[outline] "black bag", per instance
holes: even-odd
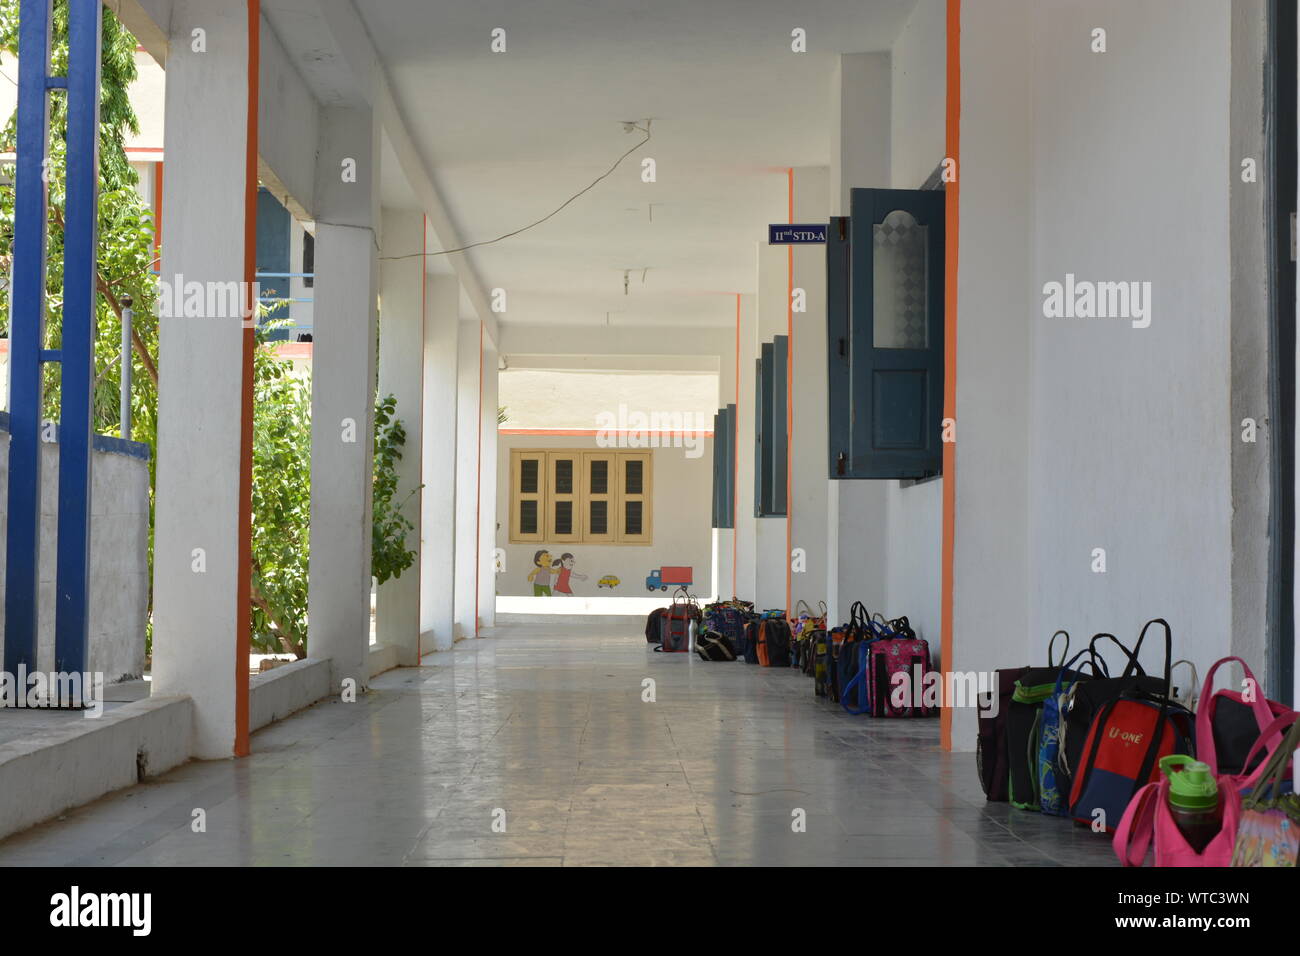
[[[789,626],[784,617],[784,611],[777,615],[765,616],[758,621],[757,641],[755,651],[760,666],[779,667],[789,667],[791,663],[791,649],[792,639]]]
[[[1006,749],[1009,775],[1007,800],[1016,808],[1037,811],[1041,810],[1041,796],[1037,763],[1043,702],[1054,692],[1059,677],[1073,682],[1086,676],[1077,671],[1063,668],[1068,657],[1070,640],[1068,632],[1059,629],[1052,636],[1048,650],[1049,666],[1024,668],[1016,679],[1006,713]],[[1065,647],[1058,661],[1053,652],[1057,637],[1065,637]]]
[[[1144,625],[1136,645],[1130,650],[1112,634],[1103,632],[1094,636],[1088,646],[1096,660],[1096,643],[1104,638],[1114,643],[1126,657],[1127,663],[1120,677],[1103,677],[1077,682],[1071,687],[1062,709],[1057,774],[1058,791],[1065,794],[1071,793],[1074,774],[1082,759],[1084,744],[1093,721],[1107,705],[1123,696],[1140,696],[1155,700],[1169,697],[1170,685],[1167,679],[1146,674],[1137,657],[1148,629],[1157,619]]]
[[[995,670],[997,681],[997,699],[995,712],[990,693],[980,695],[976,756],[977,770],[987,801],[1008,802],[1009,758],[1007,746],[1007,723],[1011,700],[1017,681],[1029,667]]]
[[[668,608],[654,608],[647,617],[645,631],[647,643],[659,645],[662,641],[662,634],[663,620],[668,612]]]
[[[708,630],[701,630],[696,636],[696,651],[703,660],[710,661],[736,661],[736,655],[725,635],[719,632]]]

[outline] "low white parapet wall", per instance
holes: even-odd
[[[161,697],[144,699],[108,709],[99,718],[87,719],[74,715],[52,727],[27,731],[21,738],[0,743],[0,838],[54,817],[67,810],[180,765],[189,759],[192,745],[193,711],[190,697]]]
[[[93,438],[92,462],[90,547],[89,654],[86,671],[103,674],[105,682],[110,684],[143,676],[149,588],[148,559],[149,533],[149,445],[98,435]],[[60,445],[51,441],[41,446],[41,545],[37,650],[37,670],[54,671],[55,566],[57,533],[57,495]],[[3,644],[3,632],[8,494],[8,414],[0,411],[0,648]]]
[[[250,684],[249,713],[250,732],[258,730],[314,703],[330,693],[330,661],[307,658],[280,666],[253,677]]]

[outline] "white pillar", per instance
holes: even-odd
[[[414,527],[407,535],[407,548],[417,551],[413,566],[379,586],[376,598],[376,635],[378,644],[396,647],[399,666],[418,666],[420,647],[421,537],[421,452],[423,405],[424,292],[425,258],[411,255],[423,251],[424,215],[419,211],[383,209],[382,238],[384,256],[412,256],[380,260],[379,398],[392,394],[396,400],[396,416],[403,424],[407,440],[402,456],[396,466],[399,482],[394,501]]]
[[[316,190],[315,299],[313,339],[311,517],[309,580],[309,656],[331,659],[333,685],[352,678],[360,689],[368,684],[369,600],[371,589],[371,540],[374,396],[376,383],[377,249],[374,227],[377,220],[378,129],[369,108],[334,107],[321,110]]]
[[[773,341],[775,336],[786,336],[788,329],[789,274],[787,249],[783,246],[770,246],[763,242],[757,249],[758,288],[757,301],[757,320],[749,365],[760,354],[762,345]],[[755,602],[758,609],[786,608],[787,518],[782,516],[756,518],[756,571]],[[786,220],[787,180],[784,175],[779,180],[780,203],[770,203],[775,210],[779,205],[779,214],[771,222],[780,222]],[[785,487],[786,474],[774,474],[772,481]],[[783,407],[777,414],[782,418],[776,427],[784,428],[785,412]],[[753,391],[750,395],[750,416],[754,414]],[[752,508],[752,482],[749,489]]]
[[[484,339],[483,360],[480,447],[478,458],[480,465],[478,510],[479,514],[478,571],[478,613],[481,629],[494,626],[496,589],[495,553],[497,534],[498,426],[497,422],[499,373],[499,353],[485,335]]]
[[[211,759],[232,756],[236,730],[236,680],[247,680],[246,662],[236,661],[236,621],[250,609],[238,606],[238,498],[241,430],[242,324],[239,318],[162,317],[160,321],[160,367],[155,516],[153,691],[159,696],[188,695],[194,702],[194,756]],[[165,205],[162,277],[167,282],[227,283],[244,280],[245,173],[248,36],[244,3],[231,0],[176,0],[170,19],[171,52],[165,102],[168,193],[175,198]],[[218,55],[191,52],[190,32],[201,26]]]
[[[459,282],[454,275],[435,275],[426,277],[424,368],[424,428],[423,459],[424,503],[422,519],[423,553],[420,616],[422,651],[450,649],[455,641],[456,509],[457,474],[459,457],[457,419],[459,352]]]
[[[734,547],[735,535],[734,528],[716,529],[713,538],[714,593],[719,599],[733,598]],[[737,356],[731,351],[719,356],[719,386],[718,409],[722,410],[736,402],[736,384]],[[719,436],[715,434],[711,452],[716,456],[725,456],[729,451],[719,443]]]
[[[889,53],[842,54],[832,82],[832,141],[829,187],[830,215],[848,216],[850,188],[890,187],[891,69]],[[867,480],[833,480],[827,494],[827,549],[828,601],[834,621],[846,621],[850,604],[862,599],[871,610],[886,612],[888,516],[886,482]],[[826,460],[824,441],[821,459]]]
[[[480,382],[482,329],[480,321],[474,320],[460,322],[458,393],[456,409],[457,425],[456,544],[455,583],[455,613],[457,638],[474,638],[477,632],[478,599],[476,573],[479,556],[478,523],[480,510],[479,479],[480,402],[481,398]]]
[[[791,588],[791,614],[801,598],[816,610],[818,602],[828,600],[828,578],[829,476],[826,462],[829,439],[827,382],[826,271],[825,247],[820,245],[793,246],[793,287],[804,292],[805,311],[792,314],[793,333],[791,343],[793,372],[792,389],[793,426],[789,452],[793,463],[791,497],[792,520],[791,547],[799,550],[799,562],[792,561]],[[829,204],[827,167],[803,167],[793,170],[794,221],[798,222],[820,222]]]
[[[739,345],[739,400],[737,404],[737,463],[735,516],[736,586],[737,598],[757,602],[757,520],[754,511],[755,451],[755,367],[757,332],[757,298],[753,293],[740,296]]]

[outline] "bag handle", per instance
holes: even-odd
[[[1201,683],[1195,663],[1189,659],[1179,659],[1173,663],[1172,667],[1175,668],[1180,664],[1186,664],[1190,670],[1192,675],[1191,682],[1189,686],[1192,695],[1189,699],[1189,707],[1194,704],[1199,698],[1199,691]],[[1171,693],[1173,688],[1171,684]]]
[[[1063,680],[1065,675],[1081,657],[1092,652],[1091,646],[1078,652],[1067,662],[1062,665],[1057,675],[1054,691],[1054,696],[1059,696],[1063,691]],[[1093,665],[1094,677],[1098,674],[1097,661],[1101,660],[1102,673],[1109,674],[1105,670],[1105,662],[1094,654],[1088,663]]]
[[[1058,667],[1062,665],[1069,653],[1070,637],[1069,632],[1063,629],[1058,629],[1052,636],[1049,641],[1048,654],[1048,667]],[[1062,636],[1065,638],[1065,646],[1059,661],[1053,660],[1053,649],[1056,643],[1057,638]]]
[[[1214,680],[1217,670],[1224,665],[1235,661],[1241,665],[1245,678],[1251,681],[1257,691],[1249,705],[1258,727],[1262,731],[1273,722],[1274,716],[1267,703],[1258,692],[1260,685],[1248,664],[1239,656],[1227,656],[1216,661],[1208,670],[1200,690],[1202,704],[1196,713],[1196,738],[1198,746],[1198,758],[1208,764],[1214,773],[1218,773],[1217,755],[1212,730],[1212,716],[1214,693]]]
[[[1155,833],[1156,810],[1165,785],[1163,781],[1143,785],[1127,806],[1113,837],[1112,846],[1124,867],[1142,867]]]
[[[1162,618],[1156,618],[1147,622],[1142,629],[1129,668],[1137,664],[1137,655],[1147,631],[1154,624],[1158,624],[1163,628],[1165,637],[1164,678],[1164,693],[1157,695],[1159,711],[1151,741],[1148,744],[1135,784],[1135,788],[1144,781],[1148,780],[1156,765],[1167,724],[1171,719],[1169,713],[1172,702],[1170,696],[1172,689],[1172,631],[1167,621]],[[1124,674],[1128,675],[1129,667]]]
[[[1290,728],[1280,742],[1273,750],[1269,760],[1265,762],[1262,769],[1248,779],[1257,782],[1244,806],[1254,808],[1266,799],[1273,800],[1278,795],[1294,751],[1300,747],[1300,720],[1296,719],[1294,714],[1284,714],[1273,722],[1267,729],[1272,730],[1275,724],[1288,720],[1294,720]]]
[[[1094,659],[1098,658],[1096,651],[1096,643],[1105,637],[1117,646],[1131,664],[1136,664],[1138,675],[1145,676],[1145,672],[1135,654],[1114,635],[1108,632],[1102,632],[1093,636],[1089,644],[1089,649],[1093,654]]]
[[[1255,757],[1265,748],[1273,749],[1281,745],[1286,729],[1300,717],[1295,711],[1289,711],[1276,717],[1267,725],[1253,744],[1243,764],[1243,775],[1238,778],[1237,787],[1242,790],[1249,789],[1258,783],[1269,760],[1261,761],[1259,766],[1252,772],[1246,773]]]
[[[857,628],[865,625],[870,619],[870,615],[865,606],[860,600],[852,602],[850,610],[850,626]]]
[[[1166,654],[1164,668],[1164,677],[1168,688],[1171,684],[1172,644],[1172,633],[1168,622],[1162,618],[1155,618],[1150,620],[1144,625],[1130,656],[1130,660],[1121,676],[1127,678],[1135,673],[1144,674],[1138,659],[1148,630],[1157,623],[1163,628],[1165,635]]]

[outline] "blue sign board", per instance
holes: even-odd
[[[769,244],[794,244],[825,243],[827,239],[827,224],[769,224]]]

